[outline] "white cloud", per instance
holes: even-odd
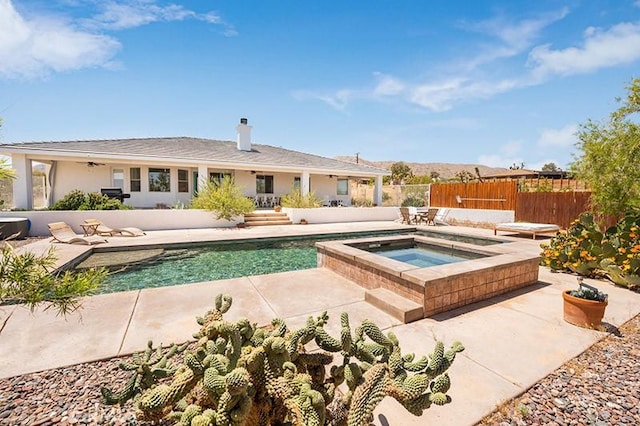
[[[397,78],[387,75],[380,73],[374,73],[378,80],[377,84],[373,91],[374,96],[392,96],[397,95],[403,92],[405,88],[405,84]]]
[[[471,58],[449,64],[456,70],[448,73],[448,77],[426,81],[411,81],[390,74],[374,73],[376,81],[373,87],[355,90],[343,89],[332,95],[318,94],[310,97],[308,92],[297,92],[297,99],[318,99],[339,110],[345,110],[350,102],[357,98],[368,99],[396,99],[435,112],[443,112],[451,109],[460,103],[489,98],[501,93],[532,84],[530,78],[519,76],[515,78],[487,78],[478,72],[473,72],[478,66],[483,65],[520,54],[529,48],[544,28],[565,17],[569,10],[565,8],[561,10],[518,21],[510,20],[501,17],[475,23],[466,22],[461,24],[464,29],[487,34],[494,39],[493,43],[476,47],[481,53]]]
[[[60,72],[88,67],[101,67],[114,65],[111,60],[120,47],[120,43],[113,38],[105,35],[95,34],[75,28],[64,20],[48,17],[42,17],[28,20],[22,17],[15,9],[10,0],[0,0],[0,75],[11,78],[43,76],[52,71]]]
[[[28,78],[41,77],[53,72],[61,72],[93,67],[117,67],[113,59],[122,46],[115,37],[102,33],[106,31],[122,30],[149,24],[155,22],[168,22],[194,19],[220,26],[225,36],[234,36],[238,33],[233,26],[227,23],[215,12],[200,14],[175,4],[164,6],[157,5],[155,0],[109,1],[90,0],[78,2],[68,1],[68,7],[95,7],[99,9],[99,13],[89,18],[72,20],[58,16],[40,14],[27,17],[20,14],[14,7],[11,0],[0,0],[0,77],[15,78]]]
[[[472,69],[479,65],[492,62],[498,59],[512,57],[521,53],[531,46],[535,39],[539,37],[541,31],[548,26],[564,18],[569,12],[569,8],[564,8],[560,10],[543,14],[535,18],[525,19],[518,21],[512,21],[501,16],[487,20],[473,23],[465,23],[461,26],[465,29],[482,33],[499,39],[502,45],[493,44],[480,48],[481,53],[475,57],[467,61],[464,65],[467,69]]]
[[[308,91],[297,91],[292,93],[292,95],[295,99],[302,100],[309,100],[307,99],[319,100],[339,111],[344,111],[351,100],[360,96],[355,91],[345,89],[339,90],[333,94],[319,93]]]
[[[460,78],[455,78],[437,83],[420,84],[413,87],[409,90],[408,100],[412,103],[435,112],[439,112],[449,110],[458,102],[467,101],[482,98],[486,98],[511,90],[520,84],[515,80],[504,80],[495,82],[477,81],[471,81]]]
[[[584,42],[582,46],[557,50],[553,50],[549,44],[536,47],[530,52],[527,64],[533,68],[532,74],[539,78],[554,74],[561,75],[569,75],[590,72],[599,69],[629,63],[640,59],[640,24],[628,23],[620,23],[606,30],[591,27],[584,31]]]
[[[129,2],[111,1],[97,3],[101,12],[94,16],[83,21],[87,27],[100,29],[119,30],[141,26],[156,22],[164,22],[181,21],[189,19],[195,19],[223,27],[225,36],[236,36],[237,32],[234,27],[227,23],[215,12],[200,14],[185,8],[181,5],[171,4],[164,6],[157,5],[154,0],[134,0]]]
[[[578,126],[574,124],[569,124],[559,129],[543,129],[537,142],[537,146],[542,147],[566,147],[573,146],[577,140],[576,133],[578,130]]]

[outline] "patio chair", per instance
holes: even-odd
[[[94,232],[95,235],[112,236],[116,235],[125,236],[129,236],[134,237],[146,235],[146,233],[140,229],[135,227],[111,228],[107,226],[99,220],[95,219],[86,219],[85,222],[86,225],[95,225]]]
[[[414,224],[408,207],[400,207],[400,209],[399,209],[402,219],[402,223],[410,224]]]
[[[70,244],[74,243],[78,243],[90,245],[108,242],[107,240],[97,235],[89,236],[81,236],[75,233],[71,227],[64,222],[54,222],[47,225],[53,237],[54,241]]]
[[[426,225],[431,225],[435,226],[436,224],[435,220],[440,209],[436,208],[429,208],[426,213],[422,217]]]

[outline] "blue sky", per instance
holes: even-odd
[[[254,141],[327,156],[356,155],[369,160],[474,163],[505,167],[522,161],[531,169],[551,161],[564,168],[573,159],[576,126],[589,118],[605,119],[634,77],[640,77],[640,0],[438,1],[287,1],[206,0],[194,1],[132,0],[0,0],[0,117],[4,119],[0,140],[10,142],[176,136],[235,139],[235,127],[241,116],[250,119]]]

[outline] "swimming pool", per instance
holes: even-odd
[[[487,246],[506,243],[507,241],[494,238],[481,237],[463,234],[451,233],[421,229],[416,231],[416,234],[427,237],[447,240],[451,241],[467,243],[482,246]]]
[[[401,248],[385,250],[366,250],[385,257],[415,266],[420,267],[428,267],[455,263],[471,259],[479,258],[485,256],[470,252],[455,251],[435,246],[430,246],[419,244],[412,247]]]
[[[111,252],[96,250],[93,254],[76,266],[79,270],[93,267],[106,267],[110,272],[98,292],[105,293],[160,287],[289,271],[308,269],[317,267],[317,252],[315,246],[315,242],[339,239],[391,235],[398,235],[404,233],[396,231],[379,231],[377,232],[338,234],[300,237],[285,239],[270,239],[234,242],[216,243],[198,246],[190,245],[179,247],[153,248]]]

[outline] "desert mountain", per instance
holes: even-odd
[[[412,170],[414,175],[429,175],[433,172],[437,172],[441,178],[446,179],[455,177],[457,173],[465,170],[471,173],[475,176],[475,167],[479,169],[481,175],[499,173],[509,169],[492,167],[476,164],[439,163],[414,163],[404,161]],[[397,161],[369,161],[365,159],[359,158],[359,163],[381,168],[388,169]],[[334,158],[343,161],[356,163],[354,156],[338,156]]]

